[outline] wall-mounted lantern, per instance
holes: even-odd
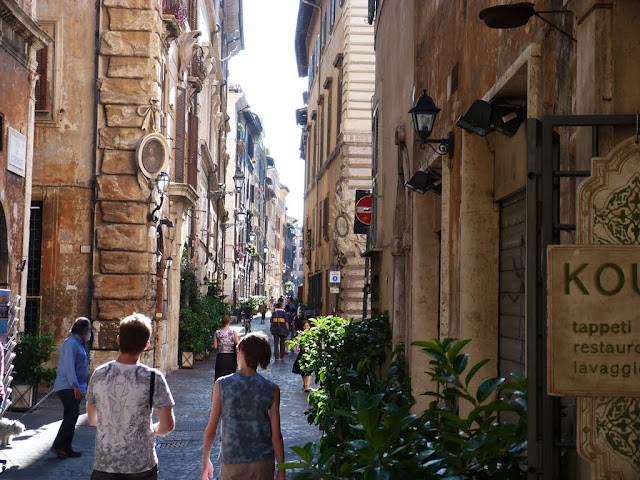
[[[153,211],[147,215],[147,221],[157,223],[158,219],[159,219],[156,213],[162,206],[165,196],[168,191],[170,180],[169,176],[166,172],[162,172],[157,175],[154,181],[154,186],[160,194],[160,200],[156,205]]]
[[[448,154],[449,158],[453,158],[454,144],[454,132],[450,131],[446,139],[429,139],[434,127],[436,117],[440,110],[434,103],[430,96],[427,95],[426,90],[423,90],[423,94],[418,99],[414,107],[408,112],[412,114],[414,126],[416,133],[420,139],[422,149],[425,149],[427,145],[440,155]],[[431,144],[437,144],[436,148],[432,148]]]

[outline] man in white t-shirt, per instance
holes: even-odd
[[[151,320],[142,314],[133,314],[120,321],[118,340],[120,351],[118,358],[97,368],[91,378],[86,395],[89,424],[97,427],[93,473],[91,480],[158,480],[157,458],[155,447],[155,436],[169,434],[174,428],[173,398],[162,373],[138,362],[140,355],[148,347],[151,333]],[[155,407],[158,423],[152,423],[152,411]]]

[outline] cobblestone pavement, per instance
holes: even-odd
[[[60,424],[63,406],[53,393],[33,413],[8,412],[7,418],[20,419],[27,428],[22,436],[15,438],[11,445],[0,450],[0,460],[7,460],[7,470],[0,475],[0,479],[59,480],[89,479],[91,474],[95,435],[95,429],[88,425],[84,400],[74,439],[74,449],[82,451],[83,457],[58,460],[49,450]],[[176,428],[172,433],[157,440],[157,451],[159,459],[159,480],[199,480],[202,450],[202,436],[209,416],[211,392],[213,385],[215,360],[213,356],[210,360],[195,363],[195,369],[182,369],[168,373],[167,379],[175,400]],[[272,362],[266,371],[259,369],[260,373],[280,386],[281,392],[281,422],[287,460],[295,460],[295,456],[290,450],[291,446],[319,440],[320,434],[316,427],[308,425],[304,413],[308,407],[300,376],[290,372],[296,355],[292,353],[285,357],[285,361]],[[260,324],[260,316],[254,317],[252,331],[263,331],[272,339],[268,331],[269,313],[265,324]],[[218,454],[219,445],[216,441],[211,457],[215,467],[216,479],[219,472]],[[242,335],[243,329],[239,323],[231,326]]]

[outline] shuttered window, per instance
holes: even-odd
[[[187,182],[198,192],[198,183],[197,179],[198,165],[198,141],[199,119],[194,113],[189,113],[188,136],[188,160],[189,158],[188,167],[188,175]]]
[[[329,198],[328,196],[324,198],[323,207],[323,232],[324,240],[327,241],[329,240]]]
[[[184,183],[184,172],[185,150],[185,125],[186,103],[186,90],[178,87],[176,107],[176,121],[175,144],[175,168],[174,181],[178,183]]]
[[[35,111],[48,111],[47,72],[47,68],[48,54],[46,46],[45,48],[38,50],[36,54],[36,61],[37,63],[36,72],[39,76],[35,88]]]

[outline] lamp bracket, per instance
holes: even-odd
[[[450,131],[447,136],[447,138],[437,139],[418,139],[421,143],[420,148],[424,150],[427,146],[433,150],[436,153],[440,155],[448,154],[448,156],[451,160],[453,158],[454,148],[454,132]],[[433,148],[432,144],[437,145]]]

